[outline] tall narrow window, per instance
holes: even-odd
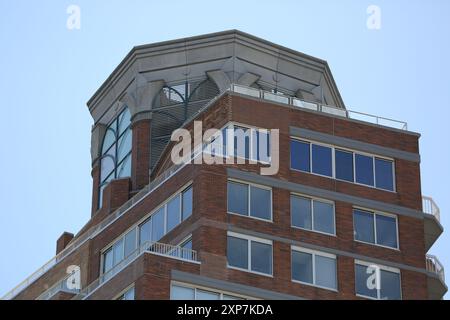
[[[376,183],[376,187],[378,188],[387,190],[392,191],[394,190],[394,181],[393,166],[393,162],[389,160],[387,160],[376,158],[375,161]]]
[[[103,195],[103,191],[106,185],[112,180],[120,178],[129,177],[131,174],[131,160],[132,136],[130,114],[126,107],[113,122],[107,127],[102,146],[100,165],[100,176],[98,208],[102,207]]]
[[[291,168],[302,171],[306,172],[310,172],[310,143],[296,140],[292,139],[291,142]]]
[[[356,178],[356,182],[359,183],[371,186],[374,186],[374,176],[373,157],[363,155],[359,154],[355,154],[355,166]]]

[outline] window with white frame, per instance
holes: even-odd
[[[181,283],[172,283],[171,287],[170,298],[172,300],[245,300],[250,298],[246,297],[214,289],[200,287],[192,285]]]
[[[108,277],[108,272],[121,262],[128,258],[131,254],[135,252],[137,248],[147,242],[153,241],[157,241],[186,219],[192,214],[192,186],[188,186],[167,201],[154,212],[142,223],[132,228],[124,235],[115,240],[113,244],[103,251],[102,256],[102,265],[101,270],[102,274],[106,274],[105,277]]]
[[[227,259],[229,267],[267,275],[272,275],[272,266],[273,262],[272,260],[273,254],[272,245],[272,241],[239,234],[232,232],[228,232],[227,239]]]
[[[271,188],[237,181],[229,180],[227,184],[227,202],[228,212],[240,215],[253,217],[255,218],[267,220],[272,220],[272,192]]]
[[[291,262],[292,280],[300,283],[312,285],[333,290],[337,290],[337,277],[336,256],[331,254],[306,249],[293,246],[291,252],[292,257]]]
[[[394,161],[391,159],[340,148],[324,144],[291,138],[290,148],[291,166],[292,169],[337,179],[340,180],[364,185],[388,191],[395,191],[395,184]]]
[[[401,278],[400,269],[373,264],[367,262],[356,260],[355,263],[355,291],[358,296],[374,299],[389,300],[402,300],[401,283]]]
[[[319,232],[335,235],[335,209],[334,202],[321,199],[312,198],[293,194],[292,193],[290,198],[291,208],[291,225],[294,227]]]
[[[120,295],[116,300],[135,300],[135,290],[134,286],[132,286]]]
[[[357,208],[353,208],[354,234],[354,239],[362,242],[374,244],[386,247],[398,249],[398,227],[397,216],[384,213],[374,212]]]

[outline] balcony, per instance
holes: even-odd
[[[394,129],[407,131],[407,123],[405,122],[363,113],[345,109],[313,102],[310,102],[278,93],[275,93],[241,85],[233,84],[229,90],[240,94],[278,103],[289,105],[297,108],[319,112],[334,116],[370,123],[378,126],[385,127],[394,128]]]
[[[123,260],[106,273],[101,275],[98,279],[94,281],[86,287],[81,290],[77,295],[72,298],[74,300],[83,300],[88,299],[91,294],[92,294],[103,285],[119,273],[145,253],[149,253],[155,255],[167,257],[174,259],[181,260],[193,263],[199,263],[196,250],[194,250],[157,242],[146,242],[138,248],[129,256]]]
[[[425,249],[427,252],[443,232],[443,228],[440,222],[440,212],[439,208],[435,202],[432,198],[427,196],[422,196],[422,206],[424,214],[425,214],[424,219],[425,246]]]
[[[429,299],[436,300],[440,300],[444,295],[447,291],[447,287],[445,283],[445,275],[444,268],[436,256],[430,255],[426,255],[426,269],[429,274],[428,279],[428,283]]]
[[[73,275],[69,274],[61,280],[37,297],[36,300],[50,300],[55,298],[59,294],[63,294],[67,297],[72,297],[80,293],[80,289],[75,289],[73,288],[73,284],[71,285],[69,284],[70,282],[69,278]]]

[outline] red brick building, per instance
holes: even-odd
[[[8,299],[368,299],[441,299],[447,290],[443,269],[436,257],[428,256],[427,252],[442,232],[438,208],[431,198],[421,196],[419,134],[407,130],[405,123],[346,110],[327,62],[234,30],[219,33],[135,47],[87,103],[94,122],[91,147],[93,188],[91,220],[75,235],[65,232],[57,241],[57,255],[4,297]],[[195,137],[194,121],[201,121],[203,131],[214,128],[226,133],[215,146],[225,146],[222,152],[229,159],[247,159],[244,164],[172,163],[171,152],[176,143],[169,140],[176,128],[185,128]],[[192,158],[202,160],[202,150],[214,144],[193,145]],[[277,161],[279,166],[273,175],[263,175],[261,170]],[[243,149],[238,149],[238,131],[244,134]],[[264,154],[264,143],[272,148]]]

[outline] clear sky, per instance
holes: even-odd
[[[438,256],[450,273],[450,196],[449,192],[450,170],[449,129],[450,75],[450,0],[419,0],[239,1],[180,1],[96,0],[48,1],[0,0],[0,107],[3,114],[0,129],[0,166],[2,173],[0,180],[0,297],[55,255],[56,240],[64,230],[76,233],[90,217],[91,198],[90,131],[93,122],[86,106],[87,101],[133,46],[230,29],[238,29],[290,48],[327,60],[345,102],[349,109],[407,121],[410,130],[422,133],[420,141],[422,193],[433,197],[440,207],[442,223],[447,230],[429,251]],[[72,4],[78,5],[81,10],[80,30],[68,30],[66,9]],[[367,7],[377,5],[381,11],[381,29],[375,30],[367,28]]]

